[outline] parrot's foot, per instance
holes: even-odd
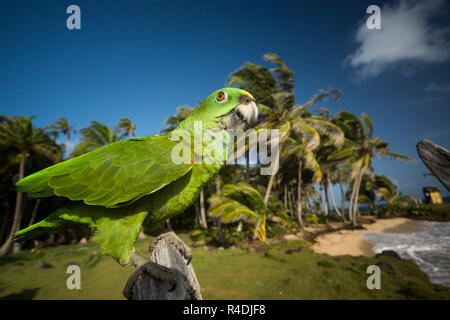
[[[153,241],[152,241],[149,248],[150,253],[151,255],[153,251],[159,241],[164,238],[168,240],[171,244],[173,244],[183,257],[187,260],[186,264],[189,265],[189,262],[190,264],[192,258],[192,254],[190,248],[172,231],[158,235]]]
[[[136,282],[141,276],[144,273],[148,274],[151,277],[158,280],[163,281],[168,283],[170,288],[169,291],[173,291],[176,287],[177,283],[176,278],[170,269],[164,266],[160,265],[145,258],[133,252],[131,258],[131,263],[137,267],[128,280],[123,291],[123,295],[129,300],[133,300],[133,289]]]

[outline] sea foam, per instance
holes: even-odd
[[[419,221],[419,230],[411,232],[399,233],[368,233],[362,234],[363,239],[374,244],[373,250],[376,254],[386,250],[392,250],[398,253],[402,259],[413,259],[425,273],[427,273],[432,283],[444,285],[450,287],[450,222]]]

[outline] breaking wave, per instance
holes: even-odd
[[[425,273],[427,273],[432,283],[444,285],[450,287],[450,222],[419,221],[420,225],[420,229],[412,232],[398,233],[368,233],[362,234],[363,239],[374,244],[373,250],[376,254],[386,250],[392,250],[398,253],[402,259],[413,259]]]

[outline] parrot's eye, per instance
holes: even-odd
[[[225,92],[222,91],[218,93],[216,97],[216,101],[220,103],[223,103],[227,101],[227,96]]]

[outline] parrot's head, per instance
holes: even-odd
[[[245,130],[254,126],[258,117],[258,109],[254,98],[251,94],[244,90],[236,88],[224,88],[214,92],[204,100],[197,110],[205,113],[220,123],[220,129],[240,129]]]

